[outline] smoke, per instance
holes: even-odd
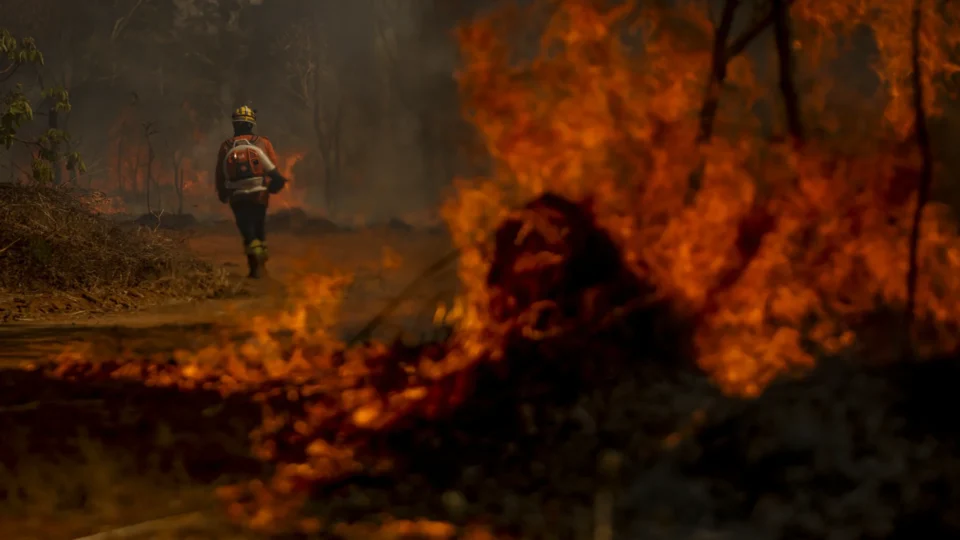
[[[171,161],[167,153],[180,152],[205,168],[214,168],[217,146],[231,134],[230,111],[243,103],[258,108],[259,132],[271,138],[279,152],[305,152],[296,172],[309,185],[305,199],[311,210],[338,215],[361,215],[373,220],[433,211],[458,170],[456,144],[462,125],[453,77],[457,52],[451,35],[460,15],[440,0],[363,0],[172,0],[145,2],[134,0],[92,0],[55,8],[53,0],[39,0],[7,10],[13,0],[0,0],[3,13],[17,13],[2,23],[16,33],[33,36],[45,54],[44,82],[63,85],[70,90],[74,108],[66,123],[91,169],[90,185],[108,190],[119,184],[117,166],[112,164],[119,137],[129,139],[122,146],[133,150],[146,122],[156,126],[157,161]],[[169,182],[166,171],[159,171],[159,182]],[[35,78],[23,78],[28,87],[36,86]],[[309,39],[291,41],[298,34]]]

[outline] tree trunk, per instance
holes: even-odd
[[[184,198],[184,177],[182,165],[183,157],[179,152],[175,154],[173,161],[173,172],[174,176],[173,183],[175,192],[177,196],[177,215],[183,215]]]
[[[60,147],[59,143],[53,143],[52,146],[54,157],[53,161],[51,165],[53,169],[53,181],[54,185],[59,186],[63,183],[63,171],[61,166],[60,153]],[[48,114],[48,128],[54,130],[59,130],[59,117],[58,112],[55,107],[50,107]]]
[[[729,59],[727,43],[736,11],[740,0],[725,0],[720,22],[715,30],[711,64],[711,71],[705,92],[699,116],[699,129],[697,137],[697,144],[704,144],[709,142],[712,137],[719,106],[721,91],[727,75],[727,64]],[[686,197],[687,202],[691,202],[700,188],[705,168],[705,163],[702,156],[699,163],[689,175]]]
[[[154,186],[153,171],[152,165],[153,166],[155,155],[152,143],[148,136],[148,154],[146,168],[146,174],[147,198],[148,212],[152,211],[151,191]]]
[[[792,142],[796,144],[802,144],[805,138],[802,125],[799,99],[794,80],[794,74],[791,33],[788,8],[786,0],[773,0],[772,9],[776,48],[778,56],[779,68],[779,86],[784,105],[787,123],[788,134]]]
[[[928,201],[933,180],[933,156],[927,122],[927,116],[924,103],[925,99],[921,59],[921,40],[923,0],[914,0],[912,28],[911,32],[913,97],[915,113],[915,130],[916,142],[922,157],[921,173],[918,188],[917,204],[914,212],[909,240],[909,266],[906,285],[907,291],[905,314],[905,353],[913,353],[909,346],[911,329],[914,323],[919,265],[918,258],[920,231],[923,212]]]
[[[150,183],[149,178],[145,180],[145,198],[147,213],[152,213],[151,196],[151,187]],[[148,166],[148,172],[149,170],[149,164]]]
[[[183,215],[184,199],[184,175],[182,167],[179,167],[176,173],[178,180],[179,186],[177,191],[178,199],[178,215]]]
[[[328,215],[332,215],[334,208],[335,189],[340,179],[342,160],[341,152],[342,122],[343,115],[342,106],[338,104],[332,115],[333,119],[324,119],[318,96],[312,105],[312,122],[320,153],[324,163],[323,194]]]
[[[331,157],[329,154],[324,157],[324,179],[323,190],[325,205],[328,217],[332,216],[333,210],[333,200],[332,187],[335,181],[335,175],[334,168]]]
[[[125,186],[123,177],[124,173],[122,163],[123,165],[123,137],[122,136],[118,138],[117,147],[116,169],[117,179],[117,184],[118,194],[122,197],[125,192]]]
[[[718,110],[721,90],[727,76],[727,65],[728,61],[727,44],[736,10],[739,5],[739,0],[725,0],[720,22],[715,31],[711,65],[711,74],[706,90],[700,114],[700,126],[697,141],[701,143],[706,143],[711,139]]]
[[[421,113],[419,121],[418,134],[422,166],[424,193],[426,200],[429,204],[433,203],[439,193],[440,175],[438,170],[437,157],[437,141],[434,139],[432,127],[429,123],[428,113]]]
[[[328,215],[330,214],[329,187],[331,180],[331,167],[330,158],[326,142],[326,138],[323,126],[322,114],[317,98],[312,105],[312,125],[317,142],[317,147],[323,161],[324,173],[321,186]]]
[[[138,195],[142,194],[144,189],[140,181],[140,171],[142,154],[138,146],[136,149],[135,159],[133,164],[132,187],[132,198],[134,198]]]

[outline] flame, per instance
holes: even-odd
[[[286,153],[280,153],[278,167],[282,175],[289,180],[288,185],[279,193],[271,197],[271,202],[275,208],[277,207],[289,209],[295,207],[303,207],[306,199],[308,185],[297,181],[294,169],[298,163],[302,161],[307,154],[302,151],[293,151]]]
[[[210,157],[156,153],[153,168],[154,183],[152,187],[151,204],[153,210],[164,209],[169,212],[179,210],[182,202],[183,212],[205,217],[232,218],[230,210],[217,199],[212,176],[215,169],[216,146],[209,144],[212,136],[194,127],[189,138],[195,147],[213,147]],[[141,212],[146,212],[146,158],[148,150],[140,125],[132,109],[126,109],[116,120],[110,130],[111,141],[107,153],[107,173],[94,182],[94,187],[111,195],[119,207]],[[301,151],[280,152],[279,161],[281,171],[292,183],[272,199],[281,207],[299,206],[294,201],[303,201],[307,187],[294,181],[293,169],[306,155]],[[178,192],[174,179],[182,174],[182,193]],[[184,107],[188,117],[194,118],[195,114],[185,102]]]
[[[490,243],[489,231],[513,208],[548,189],[575,200],[591,199],[606,229],[613,234],[636,272],[701,320],[696,337],[700,363],[727,391],[755,395],[779,372],[812,365],[816,354],[869,345],[855,335],[858,324],[879,305],[903,305],[910,215],[914,198],[899,192],[916,180],[918,165],[916,153],[899,151],[881,140],[865,141],[858,156],[841,156],[827,144],[812,143],[801,151],[765,140],[741,121],[734,106],[722,107],[717,123],[722,135],[700,149],[695,146],[696,121],[710,57],[710,20],[701,5],[687,4],[675,10],[643,9],[639,18],[648,41],[642,54],[632,54],[620,38],[632,5],[605,10],[590,1],[559,1],[543,35],[544,54],[530,62],[514,62],[504,14],[492,14],[462,29],[458,37],[467,62],[458,76],[466,107],[497,167],[495,177],[459,181],[458,193],[443,211],[456,244],[463,250],[460,269],[466,312],[459,337],[477,354],[490,354],[487,274],[489,262],[480,247]],[[960,285],[953,267],[960,244],[947,208],[934,204],[924,216],[921,257],[920,312],[936,338],[927,349],[945,350],[958,344],[953,329],[960,317],[956,303],[950,301]],[[906,28],[891,21],[910,19],[891,12],[878,17],[889,24],[880,31],[900,36],[897,58],[880,68],[891,72],[903,71]],[[735,64],[730,83],[746,96],[762,93],[749,63],[743,58]],[[687,185],[700,154],[706,162],[701,188],[688,205]],[[892,132],[902,132],[902,118],[885,114]],[[819,7],[814,14],[822,28],[832,28]],[[798,16],[811,12],[809,6],[796,9]],[[903,95],[893,91],[891,104]]]
[[[147,365],[142,362],[90,363],[92,372],[168,385],[254,392],[265,408],[263,424],[253,435],[255,454],[278,465],[272,480],[223,489],[232,516],[262,530],[294,516],[306,499],[310,482],[390,467],[388,460],[365,454],[352,434],[380,430],[413,415],[431,418],[463,400],[469,383],[457,374],[484,358],[499,359],[504,352],[491,306],[489,246],[495,229],[513,209],[548,190],[577,201],[589,201],[632,272],[652,284],[695,322],[698,362],[727,392],[756,396],[777,374],[814,365],[817,356],[856,351],[867,358],[896,348],[892,324],[871,335],[865,323],[884,309],[897,309],[904,303],[908,242],[919,156],[910,148],[878,138],[856,141],[856,151],[841,151],[829,140],[811,140],[802,148],[770,141],[742,113],[760,96],[775,96],[746,58],[732,61],[729,83],[733,93],[721,101],[715,138],[703,146],[695,143],[713,35],[706,5],[601,8],[594,0],[557,0],[543,33],[541,55],[524,60],[508,32],[516,12],[492,12],[464,26],[457,35],[465,64],[457,75],[464,106],[495,166],[490,177],[462,179],[441,213],[461,254],[458,268],[463,294],[451,307],[438,306],[435,322],[456,325],[455,336],[441,347],[407,352],[377,343],[348,350],[331,329],[352,274],[304,275],[293,306],[280,316],[259,317],[249,325],[250,339],[177,354],[178,366]],[[960,346],[960,235],[947,207],[934,203],[923,216],[917,306],[924,333],[924,354]],[[799,37],[798,51],[821,48],[841,21],[861,27],[872,21],[851,2],[849,9],[815,10],[799,1],[793,15],[819,32]],[[67,378],[88,368],[76,354],[63,357],[57,373]],[[902,118],[885,110],[874,120],[890,134],[903,132]],[[876,8],[889,25],[876,30],[878,41],[904,29],[892,22],[897,10]],[[899,52],[878,68],[891,77],[903,75]],[[641,49],[622,38],[638,25],[646,41]],[[401,264],[398,255],[385,248],[380,264],[387,270]],[[705,163],[697,191],[688,187],[701,159]],[[287,173],[303,155],[295,154],[282,161]],[[385,390],[373,386],[372,380],[395,382]],[[294,440],[302,452],[284,453]],[[902,97],[893,90],[887,106]],[[294,182],[287,196],[303,187]]]

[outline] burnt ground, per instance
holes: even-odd
[[[776,382],[756,400],[723,397],[704,375],[670,360],[680,356],[649,329],[650,319],[630,318],[625,327],[602,338],[535,344],[522,332],[507,334],[510,365],[473,373],[473,389],[448,416],[424,420],[375,438],[367,448],[401,457],[389,476],[363,475],[316,486],[305,514],[341,522],[338,538],[423,538],[428,536],[379,535],[371,528],[391,518],[408,521],[392,530],[411,530],[416,520],[434,520],[422,530],[445,531],[437,522],[481,526],[496,533],[473,538],[640,538],[689,539],[955,538],[960,530],[960,468],[954,382],[960,374],[955,357],[935,358],[923,364],[867,367],[856,359],[825,359],[813,373]],[[118,339],[140,355],[211,340],[215,326],[279,305],[285,292],[282,265],[276,279],[240,302],[185,305],[133,315],[4,326],[3,342],[17,344],[0,375],[0,443],[1,538],[71,539],[144,521],[153,528],[126,538],[254,538],[226,523],[212,492],[218,485],[269,475],[270,468],[250,458],[248,432],[260,422],[259,407],[241,393],[224,400],[219,394],[158,388],[87,375],[75,383],[12,367],[72,343],[90,343],[105,358],[116,356]],[[412,264],[393,282],[369,268],[385,237],[354,233],[316,242],[343,267],[368,268],[346,309],[345,334],[376,311],[378,306],[426,264]],[[569,278],[601,286],[593,300],[617,302],[623,287],[605,288],[618,273],[599,250],[577,255],[577,250],[604,242],[585,236],[574,239],[570,260],[590,260],[589,267],[570,266],[531,275],[491,274],[491,285],[505,290],[510,282],[527,292],[531,306],[543,295],[565,297]],[[395,250],[411,259],[429,260],[445,249],[408,236],[396,239]],[[196,236],[194,246],[208,246],[208,257],[235,257],[230,236]],[[412,302],[424,304],[443,289],[436,283]],[[292,252],[304,257],[301,237],[290,237]],[[575,297],[557,317],[577,316]],[[517,304],[503,303],[502,316],[510,318]],[[317,257],[310,266],[323,271],[324,258]],[[400,314],[416,322],[417,308]],[[273,243],[284,254],[283,238]]]
[[[23,361],[37,360],[62,351],[64,347],[92,345],[105,355],[125,348],[147,354],[206,344],[219,338],[219,333],[210,331],[215,326],[232,326],[235,321],[243,322],[259,314],[267,314],[282,309],[288,301],[288,285],[304,272],[325,273],[341,270],[355,273],[355,283],[346,300],[342,315],[343,336],[353,335],[424,268],[443,256],[450,249],[446,237],[434,233],[381,230],[369,230],[331,234],[276,234],[271,237],[270,279],[255,283],[244,279],[245,261],[239,240],[231,229],[188,231],[186,243],[189,250],[227,273],[233,292],[228,298],[196,301],[173,299],[138,310],[105,311],[81,309],[55,313],[34,313],[26,319],[0,324],[0,362],[9,367]],[[416,340],[429,330],[435,305],[451,298],[456,287],[455,269],[451,268],[417,290],[399,308],[396,315],[384,324],[378,337],[391,337],[402,333]],[[402,259],[397,269],[383,270],[382,261],[384,247],[394,250]]]
[[[4,434],[0,448],[0,488],[7,502],[0,505],[0,538],[72,539],[107,529],[185,513],[194,527],[198,510],[204,519],[198,538],[228,538],[240,533],[223,524],[213,488],[226,482],[264,473],[260,464],[249,458],[248,432],[260,421],[259,409],[241,397],[225,403],[216,394],[185,394],[133,384],[87,385],[54,380],[20,369],[24,363],[40,362],[69,348],[83,347],[98,358],[111,359],[126,351],[140,356],[165,355],[179,348],[194,349],[220,340],[223,329],[246,323],[253,315],[274,313],[289,301],[287,283],[304,270],[321,273],[338,269],[355,272],[356,280],[345,303],[342,332],[347,337],[361,327],[422,268],[449,250],[446,239],[434,233],[386,230],[325,234],[277,234],[272,237],[271,279],[250,285],[242,277],[244,258],[236,235],[229,229],[186,231],[188,248],[204,260],[227,271],[241,293],[231,298],[184,302],[166,302],[140,310],[109,312],[81,309],[66,313],[34,313],[27,320],[0,324],[0,429]],[[392,337],[397,331],[428,328],[436,303],[451,297],[454,278],[452,271],[413,296],[381,330],[382,337]],[[403,258],[400,268],[384,272],[381,262],[385,245]],[[159,524],[160,530],[173,529],[172,538],[187,538],[185,530],[176,520]],[[157,538],[154,530],[136,538]]]

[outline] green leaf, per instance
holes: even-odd
[[[34,157],[31,166],[32,177],[38,182],[43,183],[51,183],[53,180],[53,171],[51,163],[39,157]]]
[[[79,152],[72,152],[66,155],[66,165],[67,169],[81,173],[85,173],[87,169],[82,157]]]
[[[68,170],[86,172],[86,166],[79,152],[62,153],[60,149],[69,146],[69,134],[61,129],[48,129],[34,139],[18,139],[18,131],[26,124],[34,120],[34,109],[21,84],[17,84],[12,88],[0,94],[0,145],[8,149],[19,142],[29,146],[33,154],[31,165],[31,175],[37,182],[46,183],[53,181],[55,168],[65,161]],[[0,62],[5,57],[7,62],[15,65],[30,63],[42,66],[45,58],[32,37],[26,37],[18,40],[9,30],[0,27]],[[41,91],[42,98],[52,100],[54,111],[68,113],[71,109],[69,92],[64,87],[52,87]]]

